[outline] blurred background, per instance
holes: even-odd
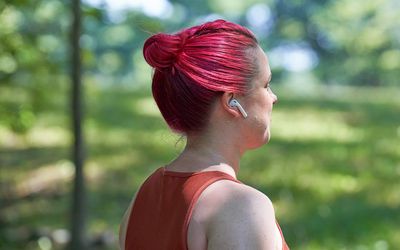
[[[238,179],[262,191],[271,198],[287,242],[292,249],[339,249],[376,250],[399,249],[400,237],[400,2],[396,0],[309,0],[242,0],[238,1],[218,0],[87,0],[82,2],[82,32],[80,43],[82,50],[85,154],[87,249],[117,249],[117,237],[119,224],[132,196],[147,176],[157,168],[173,159],[185,145],[184,140],[171,133],[162,118],[151,96],[151,71],[141,56],[144,39],[157,32],[175,32],[185,27],[220,18],[239,23],[253,30],[270,59],[273,75],[272,88],[280,99],[273,112],[272,138],[269,144],[244,155]],[[71,158],[73,139],[70,102],[71,97],[70,62],[71,48],[69,36],[72,16],[70,1],[42,0],[0,0],[0,249],[36,249],[41,250],[64,249],[70,238],[72,195],[74,168]]]

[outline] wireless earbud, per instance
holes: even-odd
[[[247,116],[247,114],[243,108],[240,104],[236,99],[232,99],[231,101],[230,99],[229,105],[232,107],[238,107],[239,110],[245,119]]]

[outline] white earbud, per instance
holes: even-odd
[[[239,111],[240,111],[244,118],[247,118],[247,114],[243,108],[240,104],[236,99],[232,99],[231,101],[230,99],[229,105],[232,107],[238,107]]]

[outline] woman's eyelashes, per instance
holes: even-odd
[[[265,88],[270,89],[270,85],[272,80],[272,75],[271,73],[266,83]]]
[[[270,89],[270,88],[272,77],[270,77],[267,81],[265,87],[265,88]]]

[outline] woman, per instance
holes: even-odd
[[[277,101],[277,97],[270,88],[271,73],[267,58],[251,31],[239,25],[222,20],[218,20],[186,29],[176,34],[155,34],[146,41],[143,48],[144,58],[155,69],[153,77],[152,90],[154,98],[165,120],[172,130],[187,137],[186,147],[178,157],[168,164],[157,169],[143,184],[133,199],[125,215],[120,228],[120,241],[121,249],[188,249],[192,250],[217,249],[288,249],[275,217],[272,203],[266,195],[257,190],[238,181],[236,177],[240,168],[240,160],[245,151],[260,147],[269,141],[272,106]]]

